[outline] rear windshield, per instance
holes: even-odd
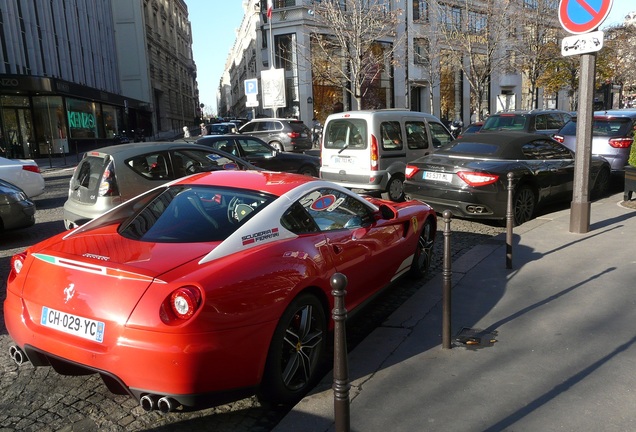
[[[592,127],[592,136],[605,136],[609,137],[624,136],[628,133],[631,122],[631,118],[601,118],[595,117]],[[564,127],[558,133],[562,135],[576,135],[576,118],[572,118],[570,122],[566,123]]]
[[[217,241],[223,241],[243,224],[275,199],[272,195],[241,189],[186,185],[170,187],[150,201],[142,210],[136,213],[121,225],[119,232],[124,237],[142,241],[166,243],[187,243]]]
[[[493,115],[488,118],[485,122],[481,130],[481,131],[496,130],[523,130],[527,120],[527,117],[523,115],[507,114],[500,115]]]
[[[102,175],[109,159],[93,156],[87,156],[81,160],[75,171],[71,181],[70,187],[72,191],[82,188],[92,191],[97,191],[102,178]]]
[[[290,128],[291,126],[292,131],[301,133],[305,133],[310,129],[301,121],[297,121],[299,122],[289,122]]]
[[[324,148],[328,149],[367,149],[367,125],[365,119],[336,119],[328,123],[326,129],[323,133]]]

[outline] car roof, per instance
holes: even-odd
[[[128,155],[135,155],[149,151],[165,151],[173,149],[192,149],[209,150],[209,148],[193,142],[182,141],[184,142],[175,141],[173,142],[155,142],[129,143],[114,145],[100,148],[86,152],[86,155],[90,155],[107,154],[115,156],[116,155],[125,157]]]
[[[503,131],[499,132],[482,132],[475,134],[468,134],[461,137],[447,145],[440,148],[434,154],[458,154],[452,150],[455,144],[468,143],[491,144],[500,148],[494,153],[491,156],[507,159],[517,159],[522,157],[521,148],[526,143],[536,140],[548,140],[557,143],[547,135],[523,132],[508,132]],[[479,157],[484,155],[476,154]]]

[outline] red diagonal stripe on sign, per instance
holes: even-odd
[[[594,17],[596,17],[597,16],[599,12],[593,9],[592,6],[587,3],[587,1],[583,0],[575,0],[579,5],[585,9],[588,13]]]

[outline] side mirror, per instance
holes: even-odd
[[[385,204],[381,204],[379,208],[379,215],[381,219],[390,220],[391,220],[397,217],[397,213],[395,209],[390,206]]]

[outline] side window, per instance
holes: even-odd
[[[526,144],[522,147],[522,151],[527,159],[531,160],[566,159],[572,159],[573,157],[572,152],[566,147],[559,144],[548,140],[537,140]]]
[[[545,130],[548,128],[547,125],[547,115],[537,115],[535,119],[535,128],[537,131],[541,130]]]
[[[296,202],[284,213],[281,219],[281,223],[283,227],[296,234],[300,234],[318,232],[319,230],[314,221],[309,215],[303,206],[298,202]]]
[[[240,169],[239,165],[233,160],[211,151],[210,152],[195,150],[174,151],[172,158],[175,178],[177,178],[195,173],[206,171],[225,170],[236,170]]]
[[[239,143],[243,150],[246,156],[271,156],[272,152],[269,148],[264,146],[258,141],[251,139],[238,139]]]
[[[547,129],[560,129],[563,125],[564,123],[561,115],[557,113],[552,113],[547,116]]]
[[[249,133],[254,131],[258,125],[258,123],[246,123],[241,129],[241,133]]]
[[[370,225],[374,219],[371,209],[363,202],[345,193],[329,188],[322,188],[306,195],[298,201],[321,231],[326,231],[342,229],[352,229]]]
[[[382,122],[380,126],[380,130],[382,139],[382,148],[385,150],[403,150],[403,143],[401,130],[399,122],[395,121],[390,122]]]
[[[433,122],[428,122],[431,133],[432,142],[434,148],[438,148],[452,141],[452,138],[450,134],[446,129],[441,123]]]
[[[146,178],[150,179],[165,180],[169,179],[169,156],[165,153],[152,153],[149,154],[137,156],[126,161],[126,164],[134,171]]]
[[[409,149],[425,149],[429,147],[429,142],[426,127],[424,122],[417,121],[405,122],[407,140],[407,144]]]

